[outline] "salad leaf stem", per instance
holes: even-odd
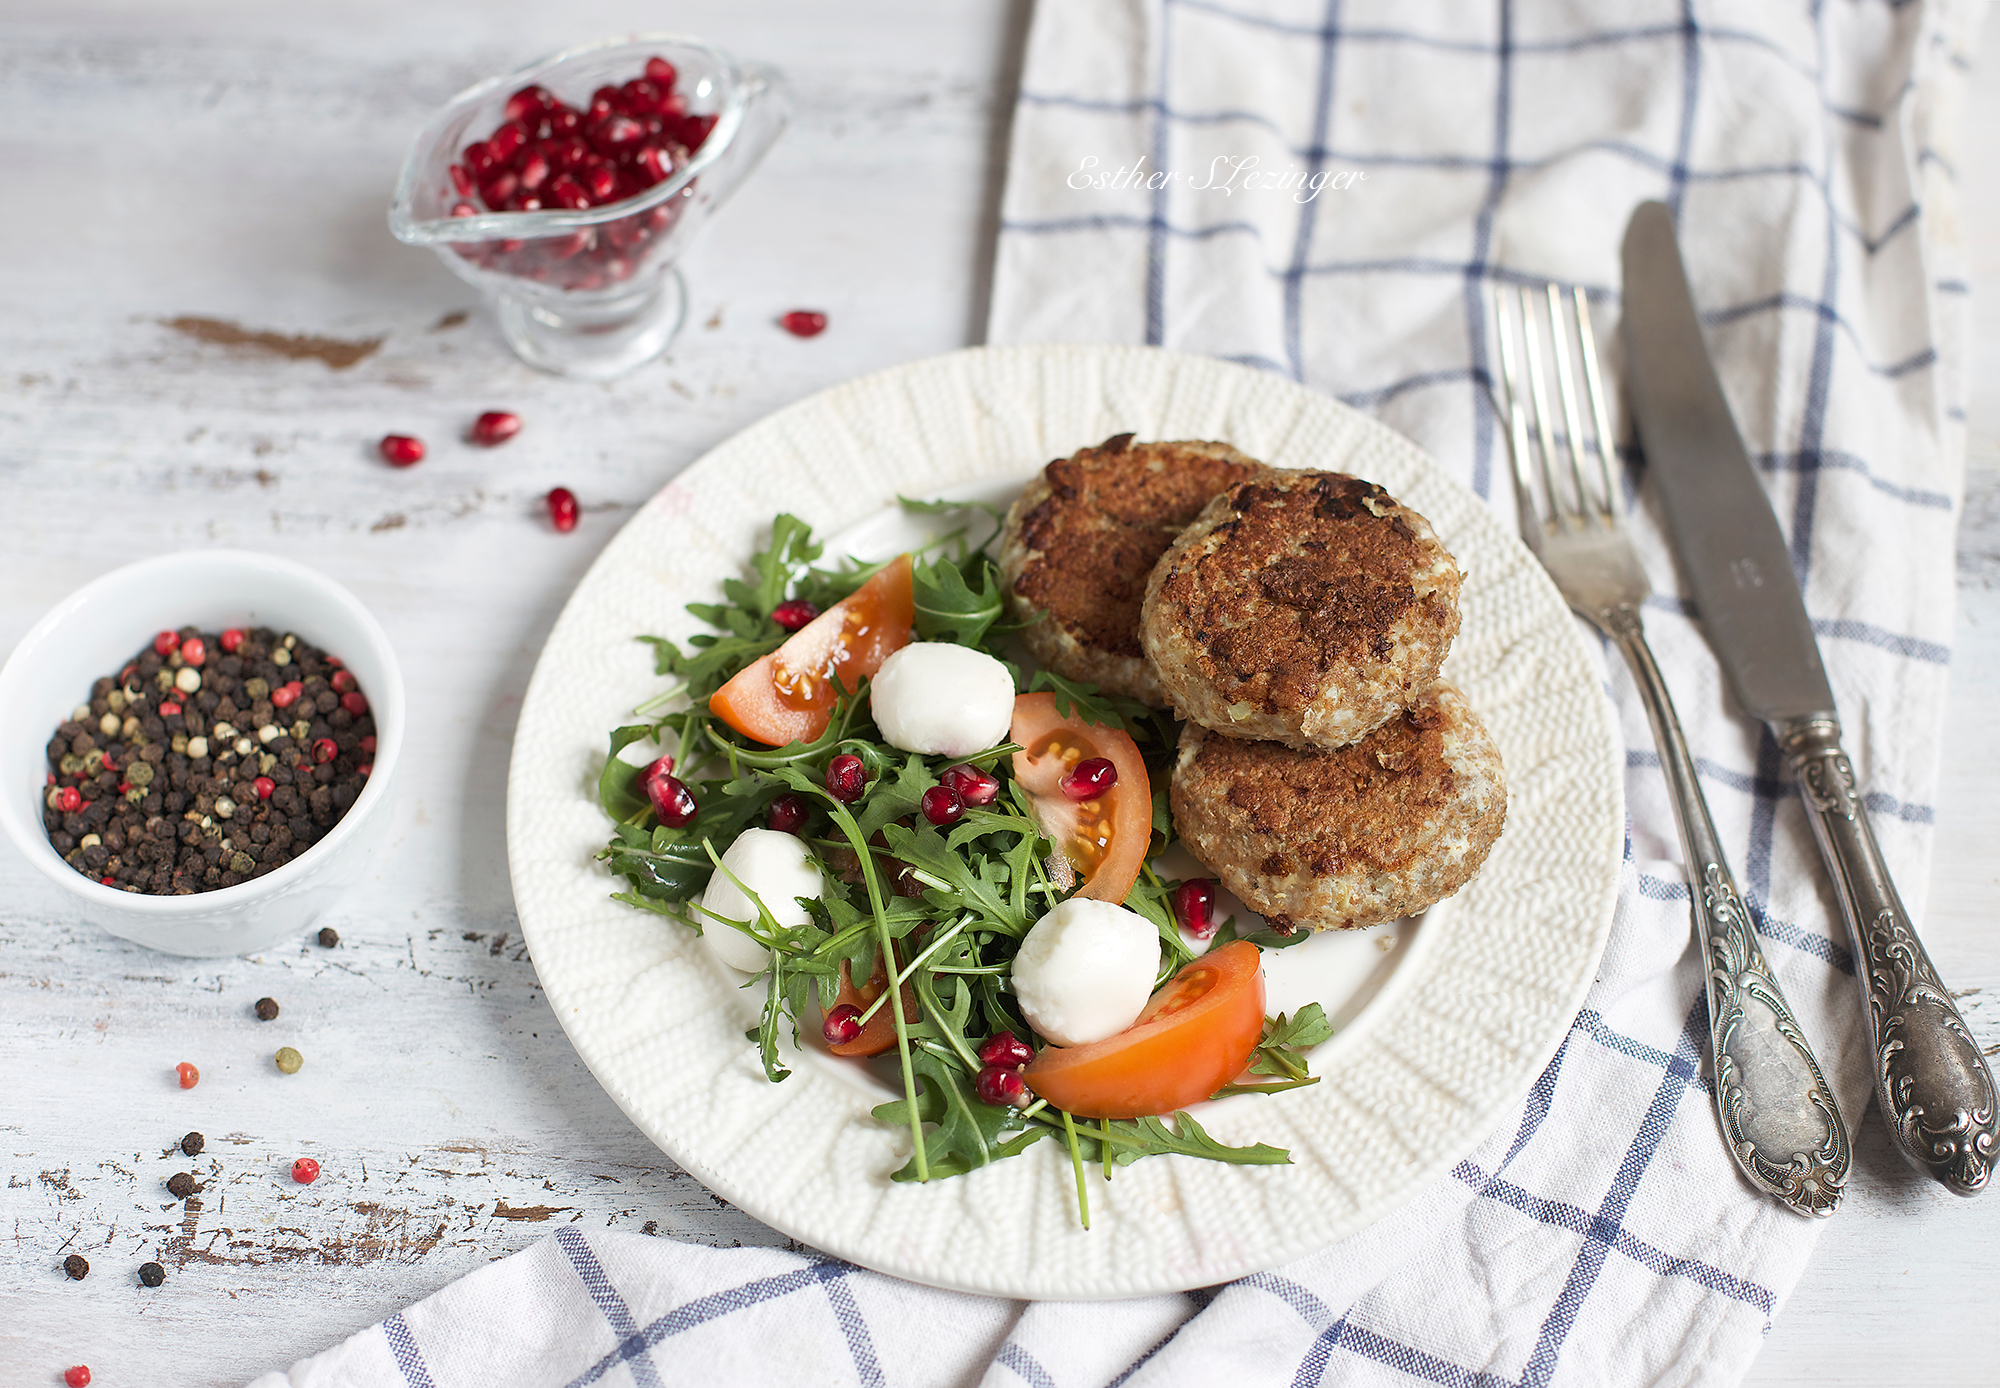
[[[1065,1110],[1057,1110],[1061,1114],[1062,1124],[1065,1132],[1075,1178],[1081,1227],[1087,1231],[1090,1227],[1088,1196],[1082,1160],[1072,1116]]]

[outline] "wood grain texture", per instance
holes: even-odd
[[[638,1134],[581,1067],[542,997],[513,918],[501,827],[506,762],[521,691],[559,606],[621,519],[709,446],[786,402],[864,371],[960,346],[979,333],[1013,6],[873,0],[838,7],[703,0],[659,11],[612,0],[468,7],[378,0],[262,8],[173,0],[16,0],[0,18],[0,165],[15,196],[0,236],[0,651],[60,597],[118,562],[185,546],[227,543],[294,555],[351,585],[391,631],[412,692],[412,748],[388,854],[331,919],[344,941],[219,963],[168,959],[97,932],[11,851],[0,851],[0,1381],[55,1384],[62,1365],[89,1361],[100,1383],[234,1384],[312,1352],[569,1220],[729,1245],[785,1240],[707,1195]],[[556,382],[512,361],[466,285],[386,233],[384,214],[403,146],[428,112],[465,83],[581,39],[658,23],[704,35],[790,72],[799,97],[795,125],[694,252],[689,327],[666,360],[605,387]],[[1856,1181],[1752,1372],[1753,1383],[1995,1382],[1984,1290],[2000,1277],[2000,1194],[1962,1203],[1901,1167],[1871,1118],[1858,1144]],[[1927,944],[1988,1048],[2000,1047],[2000,858],[2000,735],[1990,691],[2000,683],[2000,316],[1987,307],[2000,289],[2000,93],[1976,86],[1961,169],[1978,298],[1952,722],[1963,738],[1942,766],[1932,875],[1923,918]],[[497,451],[456,442],[476,413],[515,409],[528,430]],[[540,496],[559,482],[583,498],[583,527],[560,537],[540,522]],[[425,465],[396,473],[371,451],[385,432],[417,432],[433,446]],[[829,312],[829,332],[799,343],[771,323],[799,306]],[[287,1043],[306,1056],[299,1075],[279,1075],[270,1054]],[[203,1185],[185,1204],[163,1188],[181,1170]],[[288,1179],[297,1155],[323,1163],[311,1187]],[[136,1285],[147,1257],[167,1265],[163,1288]],[[200,1064],[201,1086],[178,1090],[172,1064]],[[78,1285],[59,1266],[78,1250],[94,1270]],[[190,1129],[209,1139],[194,1161],[173,1146]],[[283,1014],[259,1024],[251,1006],[269,994]]]

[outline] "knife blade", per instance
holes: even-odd
[[[1955,1193],[1971,1195],[1987,1186],[2000,1143],[2000,1109],[1991,1072],[1916,934],[1875,840],[1850,762],[1842,748],[1836,707],[1782,532],[1741,439],[1704,341],[1668,207],[1653,201],[1635,209],[1623,243],[1625,377],[1641,443],[1683,577],[1694,595],[1702,625],[1741,705],[1771,727],[1795,779],[1852,939],[1871,1042],[1877,1103],[1905,1156]]]

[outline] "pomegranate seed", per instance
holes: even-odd
[[[379,445],[382,457],[394,467],[408,467],[422,461],[426,454],[426,447],[420,439],[413,436],[391,435],[384,436]]]
[[[793,599],[779,604],[771,613],[772,619],[786,631],[798,631],[821,615],[821,611],[814,603],[801,599]]]
[[[568,174],[557,176],[549,185],[549,194],[556,204],[568,210],[584,210],[593,205],[591,199],[577,180]]]
[[[365,714],[369,706],[365,696],[357,691],[351,691],[342,695],[340,699],[340,707],[348,713],[351,717],[358,718]]]
[[[359,746],[361,751],[365,754],[371,755],[375,752],[377,745],[377,738],[371,734],[360,739]]]
[[[521,187],[530,191],[539,189],[549,176],[552,169],[546,156],[538,150],[531,150],[522,157],[518,170],[518,176]]]
[[[514,212],[534,212],[543,210],[546,204],[543,199],[536,195],[524,192],[518,192],[506,201],[506,210]]]
[[[225,652],[232,654],[239,650],[243,643],[247,638],[247,634],[242,628],[225,629],[220,635],[219,642]]]
[[[681,143],[685,145],[691,153],[699,150],[718,120],[718,115],[711,114],[699,116],[687,116],[681,121],[682,135]]]
[[[469,202],[463,201],[454,204],[449,215],[456,218],[470,217],[479,215],[479,209]]]
[[[798,337],[811,338],[824,331],[828,322],[827,317],[823,312],[800,310],[793,310],[782,315],[778,322],[784,330]]]
[[[324,764],[333,761],[338,753],[337,744],[330,738],[323,738],[314,741],[311,745],[311,757],[316,764]]]
[[[357,681],[352,672],[345,669],[337,669],[330,679],[330,684],[333,690],[338,693],[345,693],[357,689]]]
[[[1117,781],[1117,770],[1112,762],[1104,758],[1091,758],[1083,761],[1062,777],[1059,784],[1064,795],[1071,800],[1079,802],[1095,799],[1113,787]]]
[[[266,800],[270,799],[275,789],[275,783],[270,777],[260,776],[254,779],[252,783],[254,791],[260,800]]]
[[[613,113],[622,109],[622,94],[618,86],[604,85],[593,91],[587,113],[589,118],[594,121],[600,120]]]
[[[582,166],[585,160],[595,157],[581,136],[572,134],[551,141],[547,146],[547,154],[553,167],[557,169],[567,169]]]
[[[320,1165],[315,1159],[301,1157],[293,1163],[291,1174],[294,1181],[299,1184],[311,1184],[320,1176]]]
[[[87,1388],[91,1381],[91,1370],[85,1365],[74,1365],[65,1370],[63,1379],[68,1388]]]
[[[676,69],[670,62],[658,56],[647,58],[644,69],[646,77],[650,79],[663,90],[671,90],[676,80]]]
[[[175,1068],[178,1076],[179,1086],[183,1089],[191,1089],[197,1085],[200,1077],[198,1068],[191,1063],[183,1061],[177,1064]]]
[[[485,142],[477,142],[463,149],[462,156],[464,165],[475,181],[482,181],[493,173],[498,167],[499,162]]]
[[[182,643],[180,651],[185,664],[198,667],[204,663],[206,658],[206,645],[199,637],[191,637]]]
[[[797,834],[808,819],[809,808],[805,800],[797,794],[788,793],[776,797],[768,807],[767,826],[777,832]]]
[[[659,114],[660,106],[665,94],[658,85],[647,78],[641,77],[626,82],[620,89],[625,111],[636,117],[655,116]]]
[[[1008,1029],[995,1034],[979,1048],[977,1054],[983,1065],[1006,1067],[1018,1067],[1032,1062],[1034,1054],[1032,1048]]]
[[[552,525],[559,532],[565,533],[575,530],[579,519],[579,505],[573,493],[568,488],[556,487],[547,494],[546,504]]]
[[[566,106],[560,105],[547,116],[551,138],[560,139],[576,135],[583,125],[583,117],[576,109]]]
[[[546,254],[557,260],[567,260],[590,248],[594,243],[594,232],[586,228],[558,238],[553,238],[545,242]]]
[[[670,775],[674,771],[675,761],[671,755],[663,754],[642,768],[638,774],[637,782],[642,792],[650,798],[652,793],[650,789],[651,782],[659,777]]]
[[[461,164],[452,164],[448,171],[452,184],[461,197],[470,197],[474,190],[475,184],[470,170]]]
[[[662,102],[661,113],[662,117],[682,117],[686,115],[688,107],[685,98],[676,93],[668,95]]]
[[[303,689],[288,683],[271,691],[269,697],[272,704],[279,709],[287,708],[296,701]],[[161,711],[165,712],[164,704]],[[175,712],[181,711],[176,707]]]
[[[82,797],[76,786],[64,786],[57,794],[57,810],[64,815],[77,813],[82,807]]]
[[[183,711],[182,706],[176,702],[169,701],[161,703],[158,710],[159,714],[162,718],[181,715]]]
[[[676,166],[673,156],[669,149],[650,143],[640,150],[634,166],[641,171],[649,186],[664,181],[672,176]]]
[[[978,1096],[982,1101],[995,1106],[1023,1106],[1027,1101],[1026,1086],[1018,1070],[997,1065],[988,1065],[977,1074],[975,1085]]]
[[[851,1004],[838,1004],[825,1014],[822,1029],[823,1037],[831,1046],[853,1041],[862,1032],[861,1009]]]
[[[1198,939],[1206,939],[1214,933],[1218,923],[1213,919],[1214,887],[1212,882],[1205,878],[1193,878],[1181,883],[1174,893],[1174,911],[1177,922],[1183,930]]]
[[[698,802],[690,789],[678,778],[669,773],[663,773],[649,779],[644,788],[659,820],[664,825],[674,828],[684,827],[693,821],[698,813]]]
[[[649,133],[644,125],[627,114],[612,114],[592,126],[588,135],[589,142],[600,152],[608,156],[614,156],[640,143]]]
[[[927,821],[935,826],[944,827],[956,822],[964,816],[965,804],[959,795],[948,787],[939,785],[925,791],[920,801],[922,812]]]
[[[941,783],[950,789],[968,806],[984,806],[992,803],[999,795],[1000,785],[998,779],[972,766],[958,765],[946,769],[940,776]]]
[[[506,442],[520,432],[522,425],[520,417],[512,413],[503,411],[488,411],[478,416],[472,427],[470,440],[484,446],[491,447]]]
[[[164,657],[172,654],[179,647],[180,639],[177,632],[163,630],[156,635],[153,642],[156,653]]]
[[[527,134],[521,126],[510,120],[495,129],[487,142],[487,147],[497,164],[504,165],[511,161],[527,142]]]
[[[859,757],[850,753],[843,753],[833,758],[828,765],[825,775],[825,784],[828,791],[835,799],[843,803],[851,803],[859,799],[865,790],[868,782],[866,767]]]
[[[504,117],[509,122],[523,122],[539,117],[555,104],[555,99],[544,87],[531,84],[510,95],[504,108]]]
[[[608,167],[601,166],[583,170],[581,177],[581,186],[589,199],[584,206],[610,202],[618,200],[618,180],[614,171]]]

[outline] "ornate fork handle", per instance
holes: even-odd
[[[2000,1144],[2000,1114],[1992,1073],[1918,938],[1891,879],[1860,798],[1853,768],[1841,747],[1838,724],[1824,719],[1801,719],[1785,726],[1780,740],[1795,775],[1813,833],[1834,882],[1857,960],[1857,978],[1867,1003],[1878,1104],[1902,1151],[1912,1162],[1958,1195],[1976,1195],[1988,1182]]]
[[[1803,1214],[1831,1215],[1841,1197],[1852,1159],[1850,1141],[1835,1098],[1760,951],[1753,928],[1733,882],[1663,677],[1647,644],[1636,610],[1624,605],[1585,614],[1620,646],[1633,672],[1652,725],[1689,868],[1692,915],[1704,948],[1717,1110],[1733,1156],[1751,1182]]]

